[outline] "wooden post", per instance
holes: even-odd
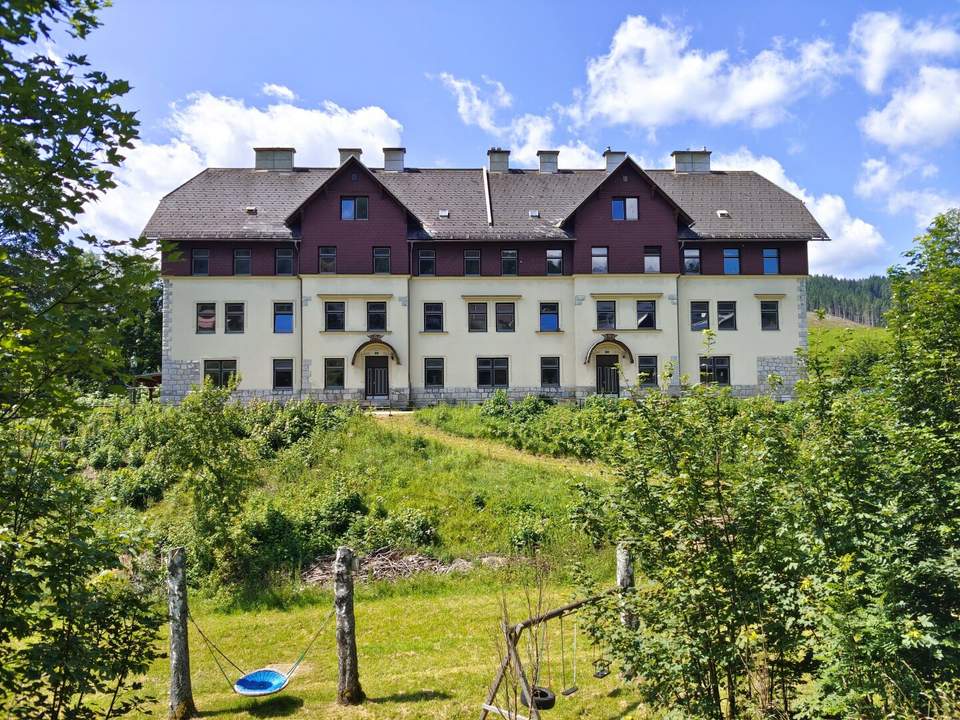
[[[633,589],[635,581],[632,555],[628,542],[618,542],[616,550],[616,584],[622,596],[628,594]],[[635,629],[638,624],[633,614],[624,609],[621,613],[621,622],[627,629]]]
[[[170,649],[169,654],[171,671],[170,680],[168,720],[184,720],[197,716],[192,691],[190,671],[188,636],[188,611],[184,548],[178,547],[170,550],[167,557],[167,576],[168,604],[170,631]]]
[[[338,657],[338,680],[337,703],[343,705],[355,705],[364,702],[365,696],[360,684],[358,667],[353,592],[353,574],[354,553],[349,547],[338,547],[334,568],[335,574],[334,599],[336,618],[336,637]]]

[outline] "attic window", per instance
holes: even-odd
[[[258,210],[256,206],[246,206],[244,211],[248,215],[257,215]]]
[[[538,210],[529,210],[528,213],[529,218],[539,218],[540,216],[540,211]]]
[[[724,209],[720,209],[716,211],[717,217],[723,219],[730,219],[731,217],[729,210]]]
[[[438,217],[442,219],[446,219],[450,217],[450,213],[449,209],[440,209],[438,212]]]

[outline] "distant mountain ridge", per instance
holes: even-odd
[[[891,288],[889,278],[876,275],[859,279],[846,279],[825,275],[814,275],[809,278],[807,285],[807,307],[811,312],[822,308],[830,315],[871,326],[881,326],[885,325],[884,314],[889,308],[891,300]]]

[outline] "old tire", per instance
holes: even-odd
[[[556,697],[554,693],[546,687],[534,686],[532,690],[534,701],[534,706],[540,710],[548,710],[554,708],[556,701]],[[521,689],[521,696],[520,700],[522,705],[526,707],[530,707],[529,699],[525,691]]]

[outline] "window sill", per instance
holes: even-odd
[[[610,329],[594,329],[593,332],[600,334],[607,334],[612,333],[616,334],[623,333],[659,333],[663,331],[662,328],[612,328]]]
[[[539,330],[535,331],[536,334],[551,335],[555,335],[564,334],[565,330]]]
[[[319,330],[320,333],[331,333],[343,335],[368,335],[372,334],[383,335],[388,335],[392,334],[392,331],[386,330],[365,330],[361,329],[339,330]]]
[[[425,335],[445,335],[449,334],[448,331],[433,331],[421,330],[418,334]]]

